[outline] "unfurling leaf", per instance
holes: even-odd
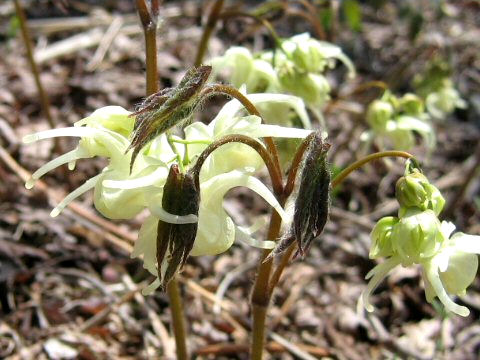
[[[329,211],[330,185],[331,177],[326,158],[330,145],[323,142],[321,132],[319,131],[311,135],[308,148],[306,152],[303,168],[300,179],[300,184],[297,196],[295,202],[295,206],[292,224],[289,231],[283,236],[273,253],[275,255],[283,251],[296,241],[298,245],[298,253],[303,256],[310,246],[313,240],[321,234],[328,218]]]
[[[132,168],[134,161],[140,150],[152,140],[176,125],[180,124],[189,119],[195,109],[201,101],[202,97],[198,95],[203,88],[211,72],[211,66],[201,66],[196,68],[191,68],[185,75],[177,87],[164,89],[146,98],[144,101],[132,115],[136,117],[131,143],[127,150],[133,149],[130,166]]]

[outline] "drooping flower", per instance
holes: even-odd
[[[417,265],[421,266],[427,302],[432,302],[436,296],[444,306],[446,310],[462,316],[468,316],[469,311],[466,307],[456,304],[449,295],[463,295],[468,287],[474,280],[478,267],[478,258],[476,254],[480,254],[480,237],[461,233],[456,233],[452,236],[455,226],[449,222],[440,222],[437,217],[444,205],[436,206],[431,204],[438,204],[439,193],[427,191],[432,186],[425,177],[407,164],[406,178],[411,175],[410,185],[406,183],[399,192],[411,192],[401,195],[399,217],[387,217],[380,219],[371,233],[372,245],[369,256],[373,259],[388,257],[385,261],[372,269],[365,278],[369,280],[367,288],[362,295],[362,301],[368,311],[373,311],[373,307],[370,303],[370,295],[393,268],[399,265],[406,266]]]
[[[49,130],[25,136],[23,140],[26,144],[49,138],[66,136],[71,137],[80,137],[79,145],[73,150],[52,160],[33,173],[31,179],[27,181],[26,187],[31,188],[39,178],[49,171],[63,164],[69,164],[69,168],[73,170],[77,160],[99,156],[107,157],[109,162],[102,172],[88,180],[81,186],[72,192],[59,204],[52,210],[51,215],[56,216],[72,201],[94,187],[94,205],[104,216],[114,219],[123,219],[132,218],[144,208],[144,201],[142,191],[105,188],[103,182],[109,180],[124,180],[146,175],[153,170],[155,166],[149,166],[147,158],[141,157],[130,175],[129,168],[130,154],[124,154],[129,145],[128,137],[133,128],[133,119],[129,117],[130,112],[118,106],[108,106],[95,111],[90,116],[75,123],[73,127]]]
[[[239,101],[229,101],[209,126],[195,123],[184,129],[185,137],[160,135],[140,150],[131,171],[130,166],[132,153],[129,149],[129,140],[134,130],[134,119],[129,112],[119,107],[106,107],[96,111],[70,128],[50,130],[25,137],[26,143],[57,136],[73,136],[81,138],[76,149],[46,164],[34,173],[26,185],[30,187],[44,174],[57,166],[68,163],[72,164],[79,159],[100,156],[107,157],[109,161],[103,171],[67,196],[51,213],[55,216],[74,199],[94,187],[94,205],[104,216],[114,219],[124,219],[133,217],[146,207],[151,214],[142,226],[132,256],[144,256],[144,266],[158,278],[144,292],[150,292],[161,284],[165,286],[168,281],[181,266],[189,255],[214,255],[227,250],[237,238],[259,248],[273,248],[274,241],[257,241],[248,230],[235,224],[223,207],[223,197],[233,187],[243,186],[255,191],[286,220],[287,216],[275,197],[265,185],[253,174],[264,166],[262,159],[245,144],[226,144],[214,151],[203,164],[198,181],[198,190],[201,200],[196,211],[190,211],[187,206],[180,208],[168,205],[178,195],[174,187],[167,186],[170,169],[178,169],[177,173],[187,179],[189,170],[193,168],[198,157],[209,144],[229,134],[239,134],[248,136],[261,144],[264,137],[305,138],[311,130],[289,128],[261,123],[261,119],[256,116],[245,116]],[[306,123],[310,122],[301,100],[292,96],[277,94],[248,95],[249,100],[266,108],[278,104],[296,113]],[[179,236],[183,239],[181,248],[173,244]],[[187,232],[191,237],[180,236],[186,228],[196,230]],[[163,241],[157,243],[157,232],[161,232]]]
[[[452,70],[449,64],[444,60],[438,57],[434,57],[427,65],[425,72],[417,74],[413,80],[413,84],[418,94],[425,100],[426,108],[429,113],[434,119],[443,120],[457,108],[461,109],[466,108],[467,104],[465,100],[461,98],[460,94],[455,87],[451,77],[452,75]]]
[[[422,100],[417,96],[413,94],[406,94],[399,99],[387,90],[382,98],[374,101],[370,104],[367,110],[367,122],[370,126],[370,130],[363,133],[360,139],[368,143],[374,142],[381,148],[390,146],[398,150],[410,150],[415,144],[415,133],[418,133],[422,138],[426,146],[431,151],[435,145],[435,133],[429,121],[429,115],[425,112]]]
[[[248,49],[241,47],[235,47],[228,49],[224,56],[213,59],[212,63],[214,75],[222,74],[226,68],[230,71],[229,79],[235,87],[239,88],[244,84],[249,93],[265,92],[290,93],[303,99],[308,106],[313,111],[321,118],[320,108],[329,100],[330,86],[324,75],[327,69],[334,67],[337,59],[347,66],[350,78],[356,74],[353,64],[340,48],[332,44],[314,39],[307,32],[290,38],[281,40],[278,48],[253,54]]]

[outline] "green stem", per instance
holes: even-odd
[[[170,147],[174,153],[175,153],[177,162],[182,173],[185,173],[185,169],[184,167],[182,158],[180,153],[174,143],[175,142],[171,134],[167,133],[167,141]]]
[[[378,152],[367,156],[363,158],[356,161],[340,172],[332,181],[332,189],[339,185],[349,174],[371,161],[379,159],[385,157],[400,157],[408,159],[414,156],[406,152],[400,151],[384,151],[382,152]]]
[[[185,144],[183,145],[198,144],[204,144],[208,145],[212,143],[212,141],[210,140],[188,140],[176,138],[172,138],[171,141],[176,143]]]
[[[169,298],[173,326],[173,330],[176,344],[176,352],[178,360],[188,360],[188,353],[186,343],[186,333],[183,308],[181,296],[177,279],[175,277],[168,283],[166,291]]]
[[[208,17],[207,22],[205,26],[198,46],[197,53],[194,64],[196,68],[201,65],[208,45],[209,40],[212,34],[216,24],[219,18],[221,10],[224,4],[224,0],[216,0],[212,7]]]
[[[34,78],[37,89],[40,99],[42,109],[49,125],[52,129],[55,128],[56,124],[51,114],[49,97],[44,88],[40,78],[40,73],[34,57],[32,43],[30,33],[27,24],[27,20],[23,9],[19,0],[15,0],[14,2],[17,15],[20,25],[21,32],[26,49],[28,59]],[[56,153],[63,153],[59,138],[54,138],[54,149]]]
[[[333,179],[331,187],[332,187],[332,190],[337,186],[350,174],[355,170],[359,168],[369,162],[375,160],[385,157],[400,157],[408,159],[413,157],[412,155],[406,152],[400,151],[383,151],[385,152],[380,152],[369,155],[353,163],[346,168]],[[269,284],[270,293],[273,293],[274,288],[278,283],[281,276],[284,270],[288,264],[295,250],[296,250],[297,244],[293,243],[283,254],[281,259],[277,267],[272,275],[271,280]]]
[[[203,90],[203,95],[207,95],[213,93],[225,94],[230,96],[234,98],[240,102],[246,109],[251,115],[257,116],[263,119],[260,114],[258,110],[255,106],[248,98],[235,88],[231,86],[218,84],[212,84]],[[271,137],[265,137],[264,139],[268,150],[273,159],[274,165],[276,169],[279,174],[279,181],[281,185],[281,167],[278,153],[276,145]],[[283,192],[283,188],[277,187],[276,189],[274,185],[274,191],[277,196],[282,196],[282,192],[277,192],[281,189]],[[273,178],[271,182],[276,182]]]

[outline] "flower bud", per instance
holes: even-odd
[[[331,177],[326,158],[330,145],[323,142],[321,132],[317,131],[311,135],[309,146],[307,150],[300,181],[300,185],[295,203],[293,222],[289,231],[280,241],[273,254],[277,254],[281,252],[291,245],[295,241],[297,241],[299,254],[304,255],[311,245],[312,241],[321,234],[328,219],[329,208],[330,181]]]
[[[174,276],[180,267],[184,265],[188,257],[193,246],[197,231],[198,223],[174,224],[159,220],[157,231],[157,266],[161,285],[164,289],[168,283]],[[192,214],[198,216],[200,197],[199,190],[194,178],[190,173],[184,174],[179,171],[178,165],[172,165],[164,187],[162,202],[163,209],[170,214],[183,216]],[[162,266],[163,262],[168,250],[167,264],[166,267]]]
[[[440,223],[435,213],[431,210],[422,211],[417,208],[410,208],[405,211],[404,216],[400,220],[393,228],[391,236],[392,247],[394,252],[399,255],[403,265],[408,266],[414,263],[420,263],[433,256],[438,252],[445,240],[440,230]]]
[[[372,260],[380,257],[387,257],[392,255],[393,253],[391,238],[393,228],[399,221],[399,219],[395,217],[384,217],[378,221],[372,231],[370,236],[372,241],[372,245],[370,251],[369,256]]]
[[[396,197],[399,203],[402,208],[416,207],[422,210],[431,209],[437,216],[442,211],[445,201],[439,190],[435,186],[431,184],[425,176],[416,169],[414,169],[411,173],[407,174],[399,179],[396,184]]]
[[[381,132],[385,130],[387,125],[387,121],[391,119],[393,115],[394,111],[393,106],[389,102],[381,100],[374,100],[369,106],[367,112],[367,121],[374,131]]]
[[[424,113],[424,105],[422,99],[416,95],[414,94],[408,93],[403,96],[403,97],[399,99],[399,106],[401,110],[405,113],[409,115],[415,116],[416,115],[420,115]]]

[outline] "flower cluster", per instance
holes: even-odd
[[[73,170],[76,160],[100,156],[109,158],[108,165],[98,174],[68,195],[52,212],[51,216],[57,216],[70,202],[90,189],[94,188],[94,205],[105,217],[113,219],[130,219],[146,208],[151,214],[142,225],[132,256],[143,256],[144,267],[158,277],[143,293],[148,293],[168,281],[168,274],[177,269],[179,264],[170,264],[171,260],[177,257],[179,263],[183,263],[188,255],[213,255],[227,250],[237,238],[258,247],[274,248],[274,241],[256,241],[247,230],[234,224],[232,219],[223,208],[223,197],[232,187],[244,186],[258,193],[286,220],[286,214],[270,190],[253,173],[264,166],[261,158],[254,150],[241,143],[229,143],[215,150],[204,162],[198,177],[198,184],[193,183],[187,169],[194,166],[201,153],[213,142],[229,134],[245,135],[261,143],[262,137],[304,138],[312,131],[264,124],[258,116],[243,116],[243,108],[236,99],[226,104],[209,125],[197,122],[184,128],[185,137],[162,134],[141,149],[138,153],[131,169],[129,169],[133,151],[129,151],[130,139],[134,130],[134,117],[126,110],[117,106],[109,106],[100,109],[68,128],[49,130],[26,136],[24,142],[29,143],[48,138],[64,136],[79,137],[80,141],[75,149],[49,162],[36,171],[25,185],[30,189],[40,177],[54,168],[66,163]],[[287,107],[308,123],[308,117],[302,102],[292,96],[272,94],[255,94],[247,96],[253,104],[268,107],[277,104]],[[185,237],[185,248],[177,249],[170,243],[161,244],[162,248],[157,248],[157,232],[177,231],[174,225],[195,224],[196,235],[192,244],[190,237]],[[176,200],[184,194],[189,199],[197,198],[198,206],[182,206]],[[169,189],[178,186],[168,184],[176,184],[184,190],[173,196]],[[160,252],[162,260],[159,267],[157,262]]]
[[[369,301],[370,295],[391,270],[399,265],[410,266],[417,264],[421,266],[427,302],[431,302],[437,296],[447,310],[462,316],[468,316],[469,311],[466,307],[456,304],[449,295],[463,295],[476,276],[480,251],[480,236],[469,235],[459,232],[452,234],[456,227],[451,223],[446,221],[439,222],[438,216],[442,210],[445,202],[440,192],[413,164],[409,162],[404,176],[398,180],[396,188],[396,195],[400,208],[398,217],[385,217],[379,220],[371,234],[372,244],[369,256],[373,259],[388,257],[385,261],[374,268],[365,277],[370,280],[367,287],[362,296],[363,303],[368,311],[374,311]]]
[[[415,133],[418,133],[423,139],[429,151],[435,147],[435,134],[434,130],[429,122],[429,116],[425,111],[422,99],[415,95],[410,93],[406,94],[400,98],[393,95],[390,91],[386,91],[381,99],[374,100],[368,107],[366,118],[371,130],[362,133],[362,140],[368,142],[375,141],[379,147],[384,148],[386,139],[394,149],[401,150],[410,150],[415,144]]]
[[[335,66],[335,60],[341,60],[347,67],[352,78],[355,74],[355,70],[353,64],[340,48],[330,43],[321,41],[311,38],[307,32],[287,39],[280,40],[278,48],[253,54],[245,47],[232,47],[222,56],[212,60],[213,72],[217,74],[227,67],[230,72],[229,78],[234,87],[238,88],[245,84],[248,92],[261,92],[290,93],[303,99],[307,105],[321,117],[318,109],[324,105],[329,98],[330,86],[324,74],[327,69]]]
[[[451,78],[451,70],[448,64],[439,58],[436,58],[429,63],[425,73],[416,75],[413,82],[417,92],[425,101],[427,111],[434,119],[443,120],[457,108],[465,108],[467,104],[461,97],[459,93],[455,88]]]

